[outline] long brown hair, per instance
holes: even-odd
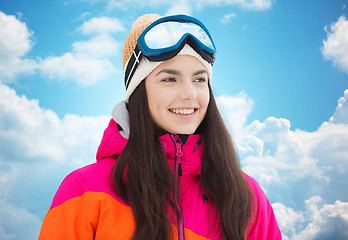
[[[167,210],[168,206],[172,208],[175,214],[178,210],[176,203],[178,199],[173,199],[173,193],[179,192],[175,186],[174,175],[168,164],[158,139],[158,135],[149,111],[144,80],[130,96],[128,107],[130,123],[130,134],[127,144],[115,164],[112,173],[115,189],[122,199],[130,205],[134,214],[136,226],[132,239],[137,240],[147,240],[159,239],[168,240],[172,238],[172,229]],[[219,112],[212,92],[209,85],[210,100],[205,118],[199,126],[199,130],[203,137],[204,150],[203,154],[201,179],[203,186],[209,197],[209,201],[214,202],[218,211],[218,223],[221,230],[221,239],[245,239],[245,231],[251,217],[252,199],[252,194],[248,184],[245,179],[239,165],[230,135],[225,126]]]

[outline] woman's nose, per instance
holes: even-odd
[[[188,99],[192,100],[196,98],[197,96],[197,90],[194,85],[194,84],[190,79],[189,81],[185,81],[182,85],[182,88],[180,89],[181,93],[181,97],[184,99]]]

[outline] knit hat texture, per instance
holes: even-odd
[[[145,29],[155,21],[161,18],[161,16],[157,14],[147,14],[140,17],[135,21],[131,30],[126,39],[123,47],[122,56],[123,71],[124,75],[129,60],[136,46],[138,38]],[[161,61],[157,62],[153,62],[149,61],[146,57],[142,57],[142,58],[133,75],[129,82],[128,88],[126,90],[126,101],[128,102],[129,98],[139,84],[156,68],[163,62]],[[200,61],[208,71],[209,79],[211,82],[212,76],[212,65],[205,60],[191,47],[187,44],[186,44],[177,55],[189,55],[194,57]]]
[[[146,14],[140,17],[134,22],[131,30],[126,38],[123,48],[122,54],[122,58],[123,70],[125,70],[125,66],[127,62],[130,58],[137,44],[137,41],[142,32],[150,25],[155,21],[161,18],[161,16],[157,14]]]

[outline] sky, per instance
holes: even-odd
[[[213,69],[212,87],[220,110],[233,138],[243,170],[259,182],[273,207],[284,239],[306,239],[310,240],[339,239],[348,239],[348,73],[348,0],[294,0],[290,1],[262,0],[182,0],[178,1],[158,0],[51,0],[0,0],[0,190],[0,240],[37,239],[41,224],[59,185],[67,174],[75,169],[94,162],[98,145],[110,118],[113,106],[125,97],[121,59],[122,45],[135,19],[146,13],[157,13],[163,16],[180,13],[192,15],[204,23],[213,37],[218,53]]]

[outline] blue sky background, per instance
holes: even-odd
[[[269,0],[193,0],[189,1],[129,0],[81,0],[49,1],[1,0],[0,5],[0,189],[0,239],[36,239],[41,223],[59,184],[70,171],[95,161],[95,153],[113,107],[116,103],[124,98],[121,57],[123,42],[136,18],[144,13],[157,13],[161,15],[184,13],[197,17],[209,28],[219,52],[214,67],[212,86],[221,111],[234,139],[244,171],[255,177],[265,191],[274,208],[284,239],[348,239],[348,93],[348,0],[273,1]]]

